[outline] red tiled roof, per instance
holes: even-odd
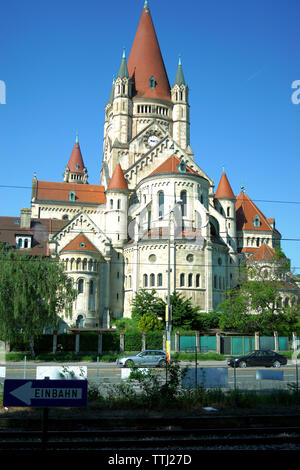
[[[23,235],[31,236],[31,249],[18,249],[18,252],[23,253],[27,253],[31,255],[40,255],[44,256],[48,255],[48,251],[47,244],[50,233],[54,233],[62,228],[68,222],[64,220],[38,219],[31,219],[30,227],[26,228],[22,228],[20,225],[20,217],[0,217],[0,243],[8,243],[11,247],[16,248],[16,235]]]
[[[264,244],[257,248],[254,254],[250,256],[249,260],[252,261],[256,261],[263,260],[268,261],[273,259],[275,253],[275,249],[269,246],[269,245]]]
[[[128,186],[122,169],[120,164],[118,163],[115,168],[114,170],[108,186],[107,190],[114,189],[119,189],[128,190]]]
[[[64,247],[62,251],[89,251],[98,252],[98,249],[89,241],[85,235],[81,234],[77,236],[71,241],[71,242]]]
[[[156,98],[170,101],[170,86],[164,63],[149,9],[146,5],[143,10],[135,37],[128,60],[127,66],[130,77],[134,79],[135,87],[138,97],[147,98]],[[151,89],[149,85],[149,81],[152,76],[154,77],[156,84],[155,88]]]
[[[236,198],[236,216],[237,230],[244,230],[267,231],[272,231],[280,235],[278,231],[270,225],[269,219],[267,219],[261,211],[257,207],[254,203],[248,196],[246,193],[242,192]],[[260,226],[255,228],[253,221],[257,215],[260,220]]]
[[[215,198],[235,198],[234,194],[231,187],[225,172],[223,172],[215,195]]]
[[[69,201],[69,195],[71,191],[75,191],[75,202],[89,203],[102,204],[106,204],[106,198],[103,186],[99,185],[80,184],[72,183],[62,183],[42,181],[37,181],[36,199],[40,200],[61,201]]]
[[[150,174],[150,176],[158,174],[173,173],[181,173],[178,169],[178,165],[179,165],[181,160],[177,157],[177,156],[173,155],[168,158]],[[197,172],[188,166],[186,166],[186,173],[190,174],[199,175]]]
[[[82,173],[84,168],[85,168],[84,165],[82,156],[79,144],[77,141],[74,145],[69,161],[67,166],[68,166],[71,172],[73,172]]]

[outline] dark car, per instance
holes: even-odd
[[[281,355],[271,350],[256,350],[256,351],[243,356],[228,358],[227,361],[227,365],[231,367],[240,367],[242,368],[256,366],[274,367],[278,368],[282,365],[287,365],[287,358],[283,355]]]

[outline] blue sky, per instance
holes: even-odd
[[[150,8],[171,84],[174,82],[179,54],[181,54],[185,78],[190,88],[191,122],[191,145],[197,163],[217,184],[224,166],[234,192],[238,194],[242,185],[266,216],[275,218],[277,227],[283,236],[282,247],[300,274],[300,237],[299,152],[300,106],[292,103],[292,82],[300,79],[299,40],[300,0],[185,0],[149,0]],[[145,0],[104,2],[93,0],[53,0],[49,2],[38,0],[10,0],[2,3],[0,22],[0,80],[6,84],[6,104],[0,104],[0,149],[2,176],[0,191],[0,215],[17,216],[21,208],[30,206],[31,182],[35,171],[39,180],[60,181],[71,152],[77,130],[85,164],[88,170],[90,184],[99,184],[102,155],[104,108],[109,96],[113,75],[118,71],[124,46],[128,56]]]

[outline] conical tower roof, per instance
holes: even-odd
[[[82,156],[81,151],[78,140],[78,137],[76,137],[76,141],[75,143],[67,166],[71,172],[79,173],[83,173],[84,168],[85,168]]]
[[[231,187],[228,179],[225,172],[223,172],[215,195],[215,198],[235,198],[234,194]]]
[[[108,186],[106,190],[116,190],[114,189],[128,190],[128,186],[122,169],[120,163],[118,163],[115,168],[114,170]]]
[[[178,86],[184,85],[186,84],[185,81],[182,67],[181,58],[179,58],[178,66],[177,71],[175,82]]]
[[[144,98],[155,98],[170,101],[170,86],[164,63],[147,1],[146,0],[128,60],[127,65],[130,78],[134,81],[136,96]],[[154,78],[155,86],[150,86],[150,78]]]
[[[118,77],[121,78],[129,78],[128,70],[126,62],[126,60],[125,49],[123,52],[122,59],[120,67],[118,74]]]

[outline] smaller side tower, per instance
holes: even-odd
[[[235,211],[236,200],[229,182],[224,169],[221,178],[215,195],[215,199],[216,209],[225,217],[226,221],[226,225],[227,243],[231,247],[230,251],[236,253],[237,251],[236,219],[236,209]]]
[[[179,60],[177,73],[174,85],[171,90],[171,94],[173,105],[173,138],[180,146],[184,151],[190,144],[190,115],[188,97],[189,91],[188,87],[185,82],[181,61],[180,57]]]
[[[111,94],[110,100],[113,100],[113,110],[112,129],[111,140],[113,144],[116,139],[122,144],[126,144],[131,140],[132,130],[132,83],[128,72],[125,53],[124,50],[118,75],[113,85],[113,90]]]
[[[120,163],[118,163],[115,168],[112,176],[106,191],[106,232],[111,241],[114,246],[121,246],[126,241],[128,236],[127,225],[128,199],[128,194],[129,192],[127,183],[122,169]]]

